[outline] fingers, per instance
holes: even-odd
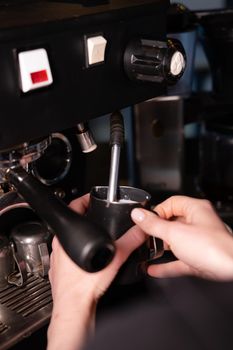
[[[83,196],[72,201],[71,202],[69,206],[75,211],[81,214],[84,214],[86,211],[88,207],[89,203],[90,194],[87,194]]]
[[[219,227],[219,229],[226,229],[216,213],[210,202],[206,200],[193,198],[185,196],[172,196],[160,204],[153,209],[158,213],[159,217],[167,220],[175,217],[177,222],[182,222],[188,224],[196,225],[200,226],[200,225]],[[152,213],[151,215],[147,214],[146,219],[147,221],[149,217],[153,218]],[[140,216],[138,213],[138,219],[137,224],[141,221]],[[154,217],[154,220],[158,221],[155,225],[159,225],[159,220]],[[173,219],[172,227],[175,228]],[[172,225],[166,225],[167,229]],[[157,231],[159,231],[158,226],[157,227]],[[153,226],[153,231],[155,228]],[[152,223],[152,220],[149,222]],[[143,216],[142,212],[141,216]],[[163,225],[165,226],[165,222]],[[149,231],[145,231],[149,233]],[[145,216],[145,210],[144,213]]]
[[[169,244],[171,241],[171,234],[172,232],[174,236],[174,232],[179,232],[183,231],[183,228],[181,223],[177,222],[172,222],[163,219],[148,210],[136,208],[132,210],[131,215],[133,221],[145,232],[150,235],[155,237],[160,238],[165,241]]]
[[[161,264],[150,265],[147,271],[150,276],[160,278],[176,277],[180,276],[195,275],[197,274],[195,270],[181,261],[177,260],[177,261]]]
[[[200,212],[204,208],[213,210],[213,209],[209,201],[206,200],[193,198],[185,196],[172,196],[166,200],[155,207],[154,210],[158,213],[160,217],[164,218],[169,219],[173,217],[186,217],[187,221],[192,221],[193,217],[193,216],[197,211]]]

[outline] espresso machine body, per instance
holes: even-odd
[[[164,92],[164,84],[159,83],[151,85],[132,82],[125,73],[123,64],[124,54],[127,45],[132,38],[151,38],[161,41],[165,41],[165,17],[168,1],[143,2],[139,1],[132,2],[114,1],[109,5],[86,8],[81,6],[67,3],[57,3],[44,1],[10,7],[0,12],[1,20],[1,55],[0,60],[3,74],[0,85],[1,101],[1,123],[0,150],[14,147],[23,142],[36,139],[52,133],[72,127],[79,123],[102,115],[149,98]],[[26,92],[22,91],[24,68],[20,67],[20,57],[25,53],[35,53],[35,50],[46,50],[51,73],[52,81],[43,88],[34,88],[39,85],[35,83],[31,90]],[[97,37],[106,45],[103,60],[89,64],[88,41]],[[35,76],[36,80],[44,77]],[[41,71],[46,70],[42,65]]]
[[[56,233],[65,250],[72,250],[71,258],[88,270],[93,270],[91,266],[87,266],[81,246],[90,243],[89,239],[93,238],[98,247],[105,245],[105,256],[111,258],[114,252],[114,245],[104,233],[98,235],[88,221],[67,208],[66,204],[74,197],[82,193],[85,176],[85,153],[96,148],[86,124],[90,120],[166,93],[166,85],[175,83],[183,73],[185,65],[185,53],[177,41],[166,41],[166,15],[169,4],[167,0],[99,1],[88,2],[82,1],[40,1],[0,2],[0,60],[1,66],[0,95],[1,117],[0,144],[0,210],[1,258],[11,262],[4,269],[4,286],[0,291],[0,349],[7,349],[18,343],[26,336],[45,326],[51,315],[52,301],[49,283],[47,278],[49,245],[52,234]],[[26,252],[35,252],[42,269],[31,265],[31,260],[21,257]],[[75,239],[79,244],[69,241],[78,235],[76,227],[87,234]],[[25,244],[26,233],[35,231],[34,237],[30,237],[30,244]],[[70,234],[58,235],[65,222]],[[5,273],[9,270],[16,269],[10,277]],[[94,246],[89,244],[90,252]]]

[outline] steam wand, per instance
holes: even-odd
[[[124,123],[122,115],[119,111],[113,113],[112,114],[110,118],[110,135],[111,155],[110,171],[109,184],[107,198],[107,202],[110,203],[116,201],[117,201],[117,193],[118,181],[119,167],[121,147],[124,141]]]

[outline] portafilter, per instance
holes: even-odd
[[[46,223],[57,236],[64,249],[71,259],[83,269],[89,272],[95,272],[100,270],[110,263],[115,253],[115,246],[112,239],[103,229],[99,229],[85,217],[72,210],[49,189],[33,176],[29,171],[28,164],[39,158],[50,143],[50,137],[32,142],[26,143],[14,149],[6,150],[0,152],[0,184],[7,183],[14,186],[17,191],[31,207],[36,213],[40,219]]]

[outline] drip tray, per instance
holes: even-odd
[[[52,297],[50,284],[48,280],[34,275],[28,275],[28,279],[24,286],[20,288],[18,288],[12,285],[0,289],[0,350],[8,349],[48,323],[52,312]]]

